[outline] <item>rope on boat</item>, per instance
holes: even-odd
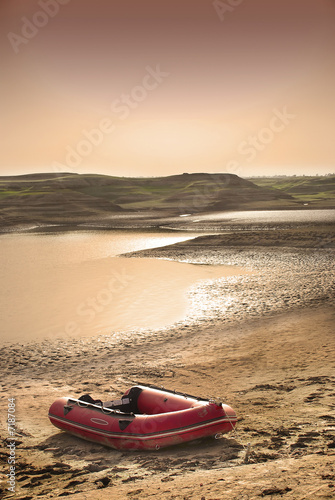
[[[171,390],[167,389],[163,386],[159,386],[152,384],[144,383],[140,383],[140,382],[136,384],[136,385],[153,389],[155,389],[169,393],[174,394],[185,397],[187,400],[187,398],[191,398],[195,399],[199,401],[206,401],[209,399],[197,396],[192,395],[175,390]]]
[[[225,412],[227,418],[231,426],[232,430],[232,431],[235,435],[236,440],[238,440],[241,444],[242,445],[245,452],[243,463],[247,464],[249,462],[249,458],[251,451],[251,443],[249,442],[246,447],[243,442],[240,438],[236,429],[236,426],[234,426],[231,420],[229,415]],[[216,438],[214,439],[219,439],[220,433],[219,433],[214,436]],[[223,404],[221,403],[220,403],[221,405]]]
[[[102,413],[107,414],[111,414],[123,416],[127,415],[128,416],[134,416],[134,413],[130,412],[122,412],[122,411],[106,407],[92,403],[73,398],[68,398],[68,403],[73,403],[78,406],[81,407],[88,408],[92,408],[102,412]]]

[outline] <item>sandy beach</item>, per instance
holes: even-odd
[[[334,378],[335,360],[333,270],[333,237],[328,227],[323,236],[326,244],[320,245],[320,230],[316,238],[310,233],[303,248],[296,248],[286,233],[286,247],[279,249],[262,243],[223,248],[221,240],[198,240],[140,254],[205,264],[245,265],[253,274],[202,285],[202,293],[220,297],[229,284],[232,296],[243,291],[243,301],[232,313],[216,311],[195,321],[185,321],[166,329],[125,336],[112,341],[109,337],[88,338],[9,344],[1,348],[2,412],[6,420],[8,399],[15,398],[15,448],[9,446],[14,442],[4,424],[1,433],[2,473],[9,474],[9,460],[15,456],[15,493],[8,491],[5,477],[0,493],[2,497],[25,499],[66,497],[76,499],[195,499],[199,500],[277,498],[298,499],[335,498],[335,431]],[[58,397],[65,395],[78,396],[89,392],[93,397],[118,398],[126,389],[139,382],[158,385],[196,395],[218,399],[232,406],[238,415],[236,431],[216,439],[211,438],[153,452],[121,452],[90,443],[60,432],[50,424],[47,415],[50,404]],[[195,303],[199,288],[189,292]]]

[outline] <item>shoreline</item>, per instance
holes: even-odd
[[[295,212],[299,213],[328,212],[335,213],[335,208],[331,206],[318,207],[308,206],[310,207],[298,206],[294,207],[277,207],[270,209],[259,207],[247,209],[229,209],[222,211],[211,211],[183,213],[175,210],[156,210],[133,212],[117,213],[109,215],[94,217],[53,219],[35,222],[23,222],[19,219],[0,225],[0,235],[13,234],[28,234],[87,231],[140,230],[175,231],[198,231],[198,233],[227,230],[239,230],[245,226],[253,230],[258,228],[289,229],[295,228],[300,224],[305,230],[319,224],[312,220],[273,223],[252,221],[244,223],[235,219],[234,214],[238,213],[242,214],[255,213]],[[233,220],[216,218],[222,214],[232,214]],[[331,221],[322,225],[334,226],[334,215]],[[210,216],[210,220],[200,218]]]
[[[73,500],[155,498],[183,500],[277,497],[293,500],[307,498],[331,498],[335,491],[335,417],[334,413],[335,361],[333,270],[333,233],[324,227],[313,230],[299,229],[304,248],[294,248],[295,231],[261,232],[254,246],[248,235],[241,235],[240,245],[231,247],[225,235],[205,236],[186,242],[126,255],[136,257],[147,256],[200,264],[228,263],[254,270],[255,274],[198,285],[188,294],[195,308],[200,308],[196,298],[208,297],[219,309],[206,316],[205,311],[201,321],[185,321],[164,329],[133,331],[126,336],[120,332],[118,342],[111,342],[108,336],[4,345],[0,350],[0,370],[4,400],[15,398],[15,495],[2,488],[3,497],[21,500],[40,497],[48,499],[66,496]],[[238,414],[237,432],[227,434],[217,440],[210,438],[153,452],[122,452],[91,443],[59,431],[50,424],[47,416],[48,408],[57,397],[66,395],[76,397],[86,393],[98,398],[115,399],[135,383],[154,384],[200,396],[218,399],[232,406]],[[7,429],[1,431],[2,472],[9,474],[10,438]],[[229,292],[234,300],[232,309],[222,310],[224,294]],[[326,246],[320,246],[320,235],[327,235]],[[252,446],[246,461],[248,442]],[[285,245],[274,244],[280,239]]]

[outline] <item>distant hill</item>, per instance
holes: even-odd
[[[199,173],[175,175],[166,177],[140,178],[130,178],[91,174],[55,173],[0,177],[0,225],[5,226],[29,223],[42,224],[46,223],[55,224],[64,223],[73,224],[110,217],[114,214],[133,212],[162,211],[163,215],[231,210],[294,208],[301,206],[304,200],[296,196],[298,186],[294,189],[290,183],[289,189],[284,189],[282,185],[276,185],[260,180],[247,180],[230,173],[218,174]]]
[[[335,208],[335,175],[329,175],[325,176],[283,176],[267,177],[251,178],[250,180],[259,187],[266,188],[276,189],[291,195],[296,200],[311,207],[320,208]]]

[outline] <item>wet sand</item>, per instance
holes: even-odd
[[[255,274],[207,284],[190,292],[196,307],[196,297],[203,293],[218,298],[217,309],[193,321],[182,322],[171,328],[150,332],[145,331],[117,337],[84,338],[9,345],[1,349],[2,415],[7,415],[6,398],[15,398],[15,461],[16,492],[13,497],[18,499],[67,497],[72,499],[201,499],[210,500],[234,498],[248,499],[269,498],[305,499],[310,498],[335,498],[335,411],[334,398],[335,366],[333,248],[317,246],[311,237],[308,245],[297,251],[287,238],[285,248],[225,247],[218,241],[200,241],[149,252],[151,256],[206,263],[241,264]],[[239,416],[237,430],[218,439],[208,439],[153,452],[121,452],[90,443],[60,432],[48,422],[47,409],[57,396],[90,393],[93,397],[116,398],[132,385],[139,382],[155,384],[197,395],[219,398],[233,407]],[[1,429],[3,472],[8,475],[10,453],[8,429]],[[222,313],[220,298],[228,285],[233,297],[244,296],[243,301]],[[3,482],[1,494],[10,496]]]

